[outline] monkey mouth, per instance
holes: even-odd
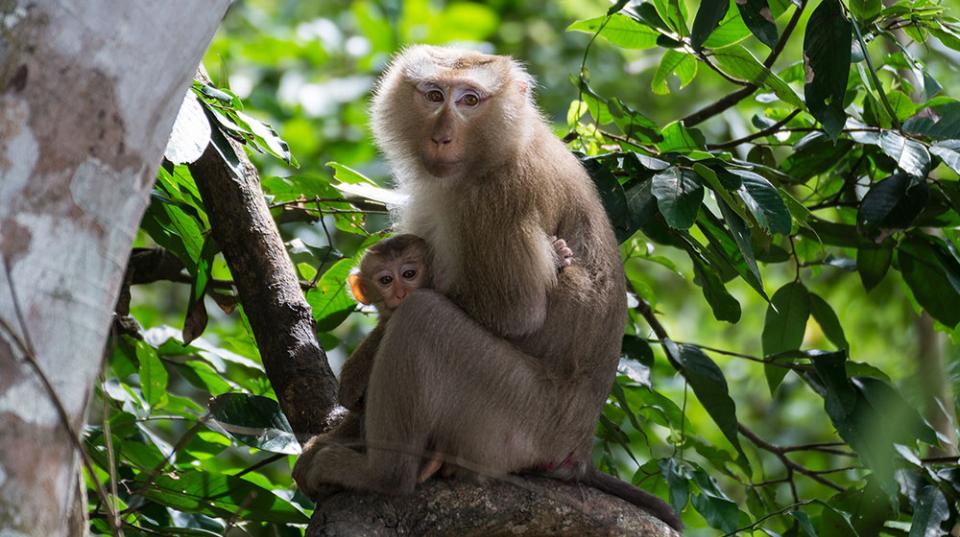
[[[425,167],[430,174],[439,177],[444,177],[456,174],[461,168],[463,161],[462,159],[441,159],[435,158],[433,159],[425,159]]]

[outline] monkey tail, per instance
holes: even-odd
[[[580,481],[604,492],[620,498],[646,510],[670,526],[678,532],[682,532],[683,525],[679,517],[670,505],[659,498],[636,487],[626,482],[605,473],[590,466]]]

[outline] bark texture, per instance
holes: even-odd
[[[316,338],[312,311],[304,296],[294,269],[262,193],[257,172],[237,142],[226,139],[214,128],[214,142],[209,145],[201,158],[189,167],[196,181],[210,220],[213,236],[221,248],[233,276],[240,300],[252,327],[265,369],[283,410],[293,429],[301,439],[330,428],[331,411],[336,405],[337,381]]]
[[[673,537],[678,534],[655,517],[621,500],[591,488],[544,478],[511,476],[506,479],[483,483],[449,479],[433,479],[420,486],[414,495],[403,497],[389,497],[353,492],[340,492],[319,503],[307,532],[306,537],[493,537],[498,536],[583,537],[601,536],[618,537]]]
[[[230,1],[206,1],[200,10],[193,1],[135,2],[90,2],[86,0],[9,0],[0,2],[0,258],[0,473],[0,535],[11,537],[77,535],[86,531],[83,516],[75,517],[78,495],[78,456],[50,396],[31,367],[24,361],[26,347],[55,391],[74,431],[82,425],[89,391],[96,378],[130,247],[147,202],[152,183],[184,92]]]

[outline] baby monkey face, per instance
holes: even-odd
[[[373,275],[373,282],[387,309],[394,310],[408,295],[413,290],[424,286],[426,274],[422,263],[417,261],[403,260],[397,260],[383,264],[382,268]]]

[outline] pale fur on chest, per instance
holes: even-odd
[[[411,233],[424,239],[431,246],[431,272],[433,276],[433,285],[436,290],[444,294],[450,294],[452,284],[458,279],[460,270],[458,261],[460,257],[459,244],[455,237],[457,217],[443,192],[438,189],[413,189],[409,193],[406,203],[400,210],[397,228],[398,233]]]
[[[409,188],[407,203],[400,209],[397,227],[398,232],[415,234],[425,239],[432,249],[431,268],[434,289],[448,296],[456,292],[457,282],[461,280],[464,257],[462,245],[466,238],[460,235],[471,231],[461,225],[462,212],[457,193],[441,188]],[[533,261],[517,269],[532,272],[531,277],[540,278],[550,287],[556,282],[557,260],[552,244],[552,238],[542,229],[542,225],[531,218],[529,225],[537,227],[532,232],[531,252],[528,261]],[[482,254],[494,258],[499,253],[492,251]],[[482,263],[486,260],[475,260]]]

